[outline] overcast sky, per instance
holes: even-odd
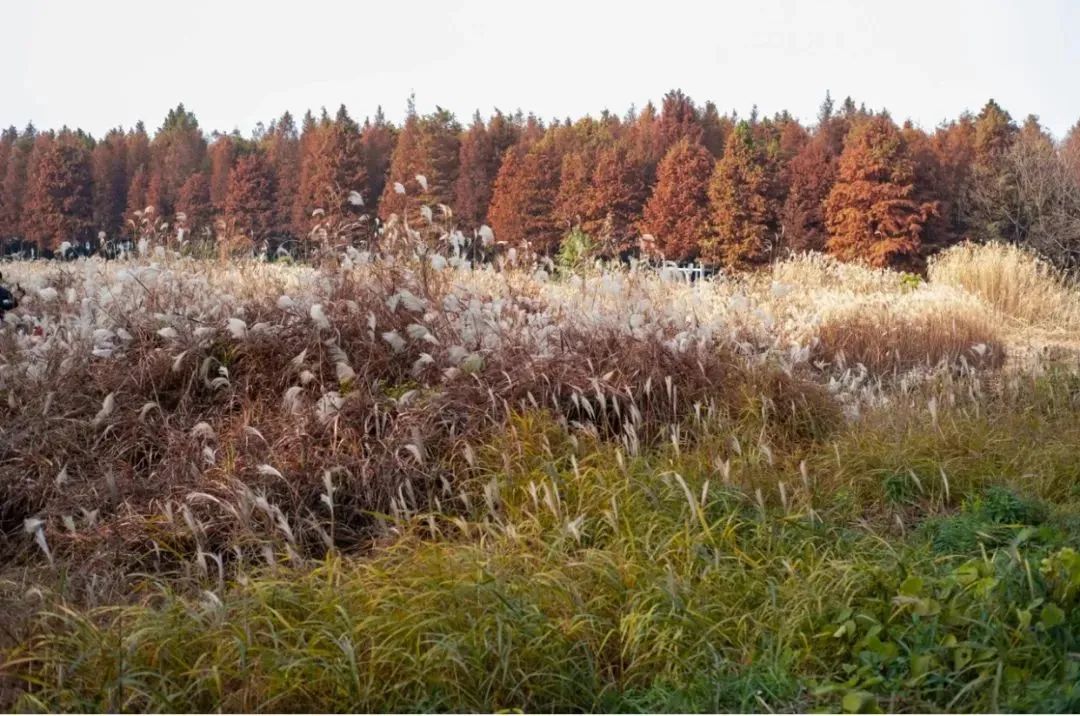
[[[203,129],[245,132],[289,109],[295,114],[344,103],[358,120],[382,105],[391,120],[400,121],[410,91],[422,113],[438,104],[454,111],[464,123],[474,111],[530,109],[543,118],[594,115],[607,108],[619,114],[679,86],[700,104],[707,99],[746,115],[755,103],[766,115],[785,108],[804,121],[812,121],[828,88],[838,100],[849,94],[872,109],[888,108],[898,121],[909,118],[928,129],[994,97],[1018,120],[1034,112],[1058,138],[1080,118],[1080,1],[1003,2],[824,0],[801,2],[782,0],[620,3],[585,0],[487,1],[275,2],[201,1],[37,0],[2,4],[5,29],[0,47],[0,124],[23,126],[30,119],[39,127],[79,126],[98,136],[110,127],[144,120],[151,131],[179,101],[195,112]]]

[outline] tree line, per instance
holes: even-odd
[[[114,128],[98,140],[81,130],[6,129],[0,135],[0,241],[4,247],[56,249],[65,241],[78,244],[133,235],[148,211],[194,235],[239,237],[254,244],[304,238],[317,221],[352,221],[364,215],[422,221],[422,206],[452,206],[455,225],[467,232],[488,223],[499,241],[552,255],[571,231],[584,232],[599,256],[613,257],[642,249],[670,260],[743,267],[764,264],[790,252],[814,250],[883,267],[918,268],[931,253],[964,239],[1028,244],[1066,267],[1080,263],[1080,121],[1058,144],[1031,114],[1019,124],[992,99],[977,114],[965,113],[928,131],[846,100],[837,106],[828,94],[814,123],[805,126],[786,111],[767,117],[720,112],[712,101],[700,106],[679,90],[672,90],[658,106],[545,123],[533,115],[496,113],[485,119],[477,112],[466,127],[444,108],[421,116],[411,100],[401,127],[388,122],[381,111],[359,124],[342,105],[335,115],[306,113],[298,126],[289,112],[245,137],[236,132],[206,134],[181,103],[151,136],[141,122],[131,129]]]

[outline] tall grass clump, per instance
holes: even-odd
[[[903,275],[891,270],[870,267],[865,265],[843,262],[825,254],[811,252],[796,255],[773,265],[769,275],[771,280],[797,287],[801,291],[812,291],[841,289],[858,294],[893,292],[900,288]]]
[[[1005,359],[1005,344],[992,320],[975,300],[957,292],[941,289],[922,289],[906,293],[885,296],[872,294],[826,307],[816,329],[817,343],[813,352],[819,359],[849,365],[861,364],[874,374],[898,373],[919,367],[950,366],[999,367]]]
[[[365,557],[332,556],[311,569],[259,569],[230,586],[183,590],[165,583],[132,605],[83,610],[55,603],[40,615],[35,636],[14,654],[6,673],[30,680],[17,708],[29,710],[434,711],[808,711],[927,711],[1068,710],[1080,705],[1077,664],[1069,656],[1080,644],[1080,527],[1037,505],[1038,500],[1077,501],[1061,491],[1064,475],[1023,485],[1030,475],[1071,469],[1031,450],[1008,457],[1006,411],[1026,406],[1047,419],[1029,423],[1032,440],[1063,443],[1080,427],[1057,377],[1052,383],[1022,386],[955,430],[945,425],[963,419],[966,400],[922,420],[914,409],[890,470],[915,469],[909,493],[869,466],[887,452],[891,409],[884,410],[874,439],[860,437],[862,428],[776,454],[759,445],[714,443],[695,450],[658,447],[632,458],[616,445],[577,435],[539,412],[514,417],[502,439],[477,448],[471,507],[459,513],[417,513],[397,523],[398,538]],[[898,532],[879,510],[892,505],[910,529]],[[946,480],[925,471],[923,461],[939,461]],[[980,464],[979,446],[998,451]]]
[[[1035,326],[1073,330],[1080,326],[1080,295],[1070,280],[1050,264],[1031,252],[1016,246],[994,243],[983,245],[965,243],[946,250],[930,260],[928,274],[930,282],[963,289],[980,298],[1005,315]]]

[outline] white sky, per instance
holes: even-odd
[[[411,90],[422,113],[438,104],[454,111],[464,124],[476,109],[532,110],[544,119],[595,114],[606,108],[622,115],[632,103],[639,107],[679,86],[700,105],[710,98],[722,109],[747,114],[755,102],[766,115],[784,108],[811,122],[828,88],[839,102],[846,94],[874,109],[888,108],[898,122],[909,117],[927,129],[995,97],[1018,121],[1033,111],[1058,138],[1080,118],[1080,3],[1067,0],[1016,2],[788,0],[605,2],[586,0],[481,1],[275,2],[203,1],[38,0],[3,3],[0,13],[5,29],[0,47],[0,125],[80,126],[98,136],[110,127],[144,121],[151,132],[180,100],[195,113],[204,129],[250,131],[259,119],[267,122],[289,108],[296,116],[324,105],[333,112],[342,101],[359,120],[382,104],[389,119],[400,121]]]

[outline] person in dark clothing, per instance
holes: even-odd
[[[2,319],[5,313],[14,309],[19,305],[19,303],[15,293],[3,285],[3,277],[0,273],[0,319]],[[23,292],[17,285],[15,291],[21,294]]]

